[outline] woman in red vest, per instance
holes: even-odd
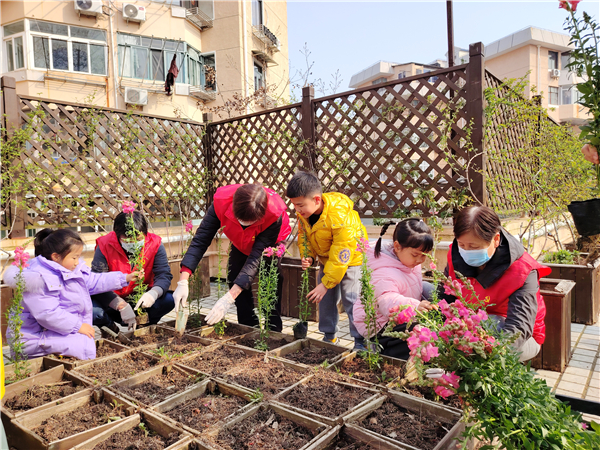
[[[257,273],[261,257],[265,248],[274,246],[278,243],[285,241],[291,232],[286,205],[279,195],[272,190],[259,185],[249,184],[238,184],[221,187],[216,191],[213,201],[201,223],[182,261],[180,279],[174,294],[176,312],[181,304],[186,307],[188,294],[188,279],[198,265],[220,227],[231,242],[228,266],[228,281],[230,289],[214,306],[206,318],[207,324],[213,324],[222,320],[230,306],[235,302],[237,309],[238,323],[255,327],[259,322],[254,312],[254,303],[252,291],[252,281]],[[274,331],[281,331],[282,325],[280,310],[282,279],[280,274],[278,286],[278,300],[269,323]]]
[[[482,206],[471,206],[461,210],[455,219],[454,228],[455,239],[450,247],[446,272],[453,280],[458,279],[456,274],[460,273],[469,279],[480,299],[489,298],[486,311],[498,324],[498,328],[509,334],[520,333],[513,345],[514,349],[521,353],[520,361],[527,361],[537,355],[545,338],[545,327],[544,320],[546,311],[545,304],[540,292],[539,279],[549,274],[552,270],[539,263],[525,251],[523,245],[503,228],[498,216],[492,209]],[[452,302],[454,298],[442,293],[440,297]],[[463,287],[463,294],[467,299],[470,295],[467,289]]]
[[[141,306],[147,310],[150,324],[156,324],[164,315],[169,313],[174,307],[173,294],[168,291],[173,277],[168,261],[166,250],[159,236],[148,232],[148,224],[143,214],[138,211],[133,211],[132,216],[135,227],[143,236],[143,240],[131,243],[126,235],[126,224],[127,214],[123,212],[119,213],[115,219],[112,232],[96,240],[96,248],[91,267],[93,272],[120,271],[127,274],[133,271],[129,262],[129,253],[137,246],[143,246],[145,262],[144,267],[145,278],[144,283],[150,288],[138,301],[136,307]],[[133,281],[130,285],[120,290],[91,296],[93,305],[93,324],[99,327],[106,326],[117,331],[114,322],[128,325],[130,329],[135,327],[135,316],[132,306],[126,301],[136,285]]]

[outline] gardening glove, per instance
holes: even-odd
[[[134,312],[130,304],[126,302],[126,306],[119,311],[120,313],[121,319],[123,323],[127,324],[129,330],[135,331],[137,323],[136,322],[136,317]]]
[[[189,293],[189,284],[188,280],[181,280],[177,282],[177,287],[173,294],[175,305],[174,311],[178,313],[180,302],[184,309],[187,305],[187,300]]]
[[[430,368],[425,371],[426,373],[426,377],[430,379],[438,379],[442,377],[445,373],[444,369],[438,368]]]
[[[205,319],[208,324],[212,325],[222,320],[225,315],[235,300],[229,291],[222,298],[218,300],[209,313]]]
[[[138,301],[134,309],[136,310],[141,306],[144,308],[150,308],[155,303],[158,298],[159,294],[155,289],[152,289],[142,295]]]

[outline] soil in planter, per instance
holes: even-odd
[[[267,344],[269,351],[270,351],[288,344],[291,342],[283,338],[275,338],[271,337],[267,339]],[[252,348],[256,348],[256,344],[259,338],[250,337],[246,337],[238,341],[238,345],[240,345]]]
[[[176,370],[172,370],[167,374],[159,374],[151,377],[142,383],[129,387],[119,386],[115,386],[114,389],[126,394],[147,405],[153,405],[160,402],[173,395],[186,389],[202,380],[203,376],[197,377],[193,375],[184,374]]]
[[[124,350],[120,350],[109,345],[105,345],[98,346],[96,353],[96,358],[99,358],[112,355]]]
[[[171,333],[165,332],[164,334],[161,332],[157,333],[149,332],[150,333],[138,336],[132,336],[128,339],[132,342],[127,344],[131,347],[137,347],[149,344],[157,343],[165,341],[169,338],[174,336],[175,333]]]
[[[326,374],[318,373],[306,383],[298,385],[283,397],[280,401],[287,403],[298,408],[318,414],[333,419],[348,412],[357,405],[365,400],[373,394],[358,387],[343,385],[334,383]]]
[[[307,365],[319,365],[326,361],[330,362],[340,355],[340,352],[323,347],[309,346],[293,353],[289,353],[283,356],[283,358]]]
[[[225,328],[223,336],[218,336],[213,330],[209,335],[205,336],[202,336],[209,339],[218,340],[228,339],[233,337],[240,336],[246,333],[246,331],[243,331],[229,326]]]
[[[396,404],[390,400],[386,400],[381,407],[371,413],[361,422],[361,426],[379,434],[424,450],[432,450],[442,438],[446,435],[453,425],[447,422],[439,420],[440,418],[426,412],[414,412],[404,408]]]
[[[152,431],[144,421],[139,424],[143,424],[144,428],[137,426],[129,430],[111,435],[110,437],[93,447],[93,450],[162,450],[180,440],[180,434],[177,432],[170,433],[166,438]]]
[[[220,432],[217,437],[217,442],[226,450],[253,450],[258,448],[264,450],[299,449],[309,442],[321,432],[322,428],[311,430],[295,423],[270,410],[263,410]]]
[[[107,360],[92,364],[89,366],[83,366],[83,368],[76,368],[75,371],[84,375],[93,380],[97,380],[101,384],[110,384],[132,376],[156,365],[158,362],[153,360],[139,352],[136,351],[124,354],[120,357]]]
[[[151,350],[152,354],[166,360],[178,359],[190,353],[197,351],[201,351],[205,346],[199,342],[191,341],[187,335],[170,339],[169,343],[157,349]]]
[[[20,394],[6,401],[4,407],[14,412],[26,411],[45,404],[67,396],[86,388],[80,385],[76,385],[71,381],[65,381],[46,385],[35,385],[24,391]]]
[[[96,404],[92,401],[90,404],[67,413],[54,415],[45,420],[38,426],[31,430],[48,442],[53,442],[102,425],[109,423],[109,418],[121,418],[125,417],[125,413],[123,409],[123,404],[118,405],[103,403]]]
[[[243,352],[242,350],[227,346],[224,346],[212,351],[203,350],[198,356],[181,362],[185,366],[193,368],[212,376],[220,375],[249,358],[250,356]]]
[[[376,384],[387,384],[395,379],[404,375],[404,367],[383,363],[380,368],[373,371],[370,370],[367,363],[363,358],[357,356],[353,359],[344,361],[342,365],[339,369],[339,373],[361,380]]]
[[[394,389],[407,394],[417,397],[422,398],[439,403],[462,410],[463,408],[458,397],[456,395],[449,397],[445,399],[436,395],[432,388],[427,386],[421,386],[408,384],[403,386],[395,386]]]
[[[216,392],[203,395],[180,405],[164,414],[177,421],[198,431],[202,431],[229,416],[247,404],[248,403],[238,396],[225,396],[216,391]]]
[[[269,360],[266,363],[263,356],[259,356],[245,361],[229,373],[222,377],[229,382],[235,383],[253,390],[259,389],[265,396],[270,396],[275,395],[307,376],[307,373],[298,372],[280,362]]]
[[[375,448],[370,446],[365,443],[358,442],[346,434],[347,433],[342,432],[336,439],[336,440],[327,446],[326,450],[375,450]]]

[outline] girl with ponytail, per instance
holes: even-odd
[[[383,337],[381,333],[388,323],[391,308],[402,305],[410,305],[421,311],[431,310],[435,307],[427,300],[433,288],[432,284],[422,281],[421,265],[426,259],[426,254],[432,250],[434,245],[434,238],[431,230],[423,220],[416,218],[408,218],[397,223],[393,235],[393,242],[383,243],[382,239],[390,226],[394,224],[391,220],[383,226],[374,249],[367,250],[368,265],[372,272],[372,283],[374,287],[377,304],[377,327],[379,331],[378,340],[382,347],[381,354],[407,360],[410,351],[405,341],[395,338]],[[357,330],[365,337],[367,331],[365,311],[361,303],[357,301],[354,305],[354,319]],[[405,327],[405,325],[400,325],[396,327]],[[395,331],[405,331],[399,329]]]

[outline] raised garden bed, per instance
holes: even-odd
[[[395,450],[406,449],[406,447],[394,444],[372,435],[365,433],[361,428],[351,425],[344,425],[337,435],[333,437],[332,441],[318,448],[324,450]]]
[[[389,385],[390,388],[398,392],[413,396],[426,401],[430,401],[447,407],[454,408],[458,411],[462,410],[462,406],[458,397],[456,396],[451,396],[445,399],[436,395],[432,388],[427,386],[422,386],[411,384],[409,384],[407,380],[403,379],[404,380],[396,380]]]
[[[214,434],[221,430],[219,426],[231,419],[239,412],[249,405],[249,399],[250,391],[221,381],[206,380],[192,388],[156,405],[152,409],[171,420],[178,426],[195,435],[208,434]]]
[[[222,336],[217,335],[214,331],[214,327],[208,326],[203,327],[201,331],[197,331],[193,333],[212,340],[221,341],[225,342],[233,339],[256,331],[256,328],[245,325],[243,325],[228,321],[226,321],[226,327]]]
[[[304,417],[275,404],[264,404],[249,409],[225,425],[215,438],[217,444],[224,450],[246,450],[259,449],[263,450],[300,449],[305,450],[318,448],[318,444],[330,438],[331,429],[323,423]]]
[[[299,383],[289,388],[280,395],[276,401],[293,411],[330,425],[335,425],[343,423],[345,417],[351,413],[355,408],[360,408],[375,399],[380,394],[376,390],[333,380],[327,372],[317,372],[316,374],[304,379]]]
[[[271,354],[278,357],[282,357],[293,362],[309,366],[316,366],[325,363],[328,365],[337,361],[341,358],[351,353],[347,348],[326,342],[306,339],[295,341],[285,346],[274,350]]]
[[[96,340],[96,360],[124,351],[128,350],[129,348],[120,343],[105,339]],[[73,368],[83,364],[89,363],[90,360],[82,360],[72,357],[63,357],[59,355],[49,355],[44,357],[46,360],[45,364],[49,367],[53,367],[59,365],[64,365],[67,370],[72,370]]]
[[[50,368],[43,357],[39,357],[37,358],[29,359],[27,362],[27,377],[30,377]],[[14,364],[10,364],[4,366],[5,386],[18,381],[15,375],[15,368]]]
[[[136,350],[130,350],[106,358],[97,362],[93,362],[76,367],[72,372],[74,375],[82,377],[96,385],[109,385],[137,374],[157,365],[159,363],[159,359],[150,355],[145,354]]]
[[[247,359],[262,353],[256,350],[242,347],[226,345],[223,345],[216,348],[208,347],[203,349],[201,352],[182,358],[177,364],[185,368],[195,369],[208,375],[214,376],[218,376],[234,367]]]
[[[294,341],[294,337],[290,335],[285,334],[276,332],[270,332],[270,336],[267,340],[267,344],[270,351],[286,345]],[[250,348],[255,348],[256,343],[259,338],[259,332],[256,331],[233,339],[229,342],[233,343]]]
[[[166,342],[170,338],[178,336],[174,329],[169,328],[156,325],[153,325],[133,331],[118,333],[118,338],[121,343],[129,347],[138,348],[149,348],[155,346],[160,343]]]
[[[291,386],[305,378],[308,374],[308,369],[286,361],[269,358],[265,359],[263,355],[246,360],[239,364],[222,376],[225,381],[242,386],[252,391],[258,390],[268,399],[279,394]]]
[[[464,428],[464,424],[460,421],[461,413],[429,402],[424,402],[417,398],[391,391],[383,397],[379,397],[363,408],[355,410],[352,414],[347,417],[347,423],[353,424],[361,428],[366,435],[370,435],[401,446],[401,448],[414,448],[426,450],[455,449],[457,443],[454,438],[459,437]]]
[[[103,388],[81,397],[73,398],[66,402],[37,411],[30,411],[12,421],[16,432],[8,435],[9,445],[21,450],[57,450],[68,449],[104,431],[112,428],[127,416],[133,415],[137,409],[134,405]]]
[[[201,351],[211,345],[214,345],[214,342],[200,337],[184,334],[184,335],[171,338],[164,342],[145,347],[144,348],[145,352],[157,357],[164,361],[172,361],[181,359],[193,353]]]
[[[354,379],[365,381],[374,385],[387,386],[394,380],[404,376],[404,367],[406,362],[402,360],[382,355],[382,362],[380,368],[371,371],[365,360],[356,352],[352,353],[344,357],[333,364],[330,369]]]
[[[202,325],[206,315],[193,313],[195,314],[189,314],[185,329],[187,333],[191,333],[202,329]],[[175,329],[176,319],[163,322],[161,322],[157,325]]]
[[[192,373],[176,366],[159,366],[144,372],[140,373],[113,385],[111,389],[130,401],[144,405],[149,406],[159,403],[175,395],[180,392],[188,389],[200,382],[205,376],[198,372]]]
[[[185,450],[189,450],[190,434],[171,424],[149,411],[143,410],[136,414],[122,421],[116,426],[99,434],[76,446],[71,450]]]

